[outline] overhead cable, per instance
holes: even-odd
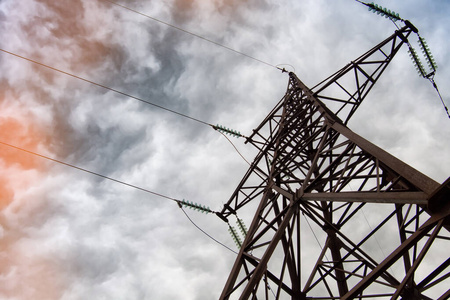
[[[209,238],[220,245],[232,252],[236,254],[238,254],[237,252],[230,248],[213,237],[201,228],[193,221],[182,207],[181,205],[180,207],[181,209],[190,222],[199,230]]]
[[[448,117],[450,120],[450,114],[448,109],[444,101],[438,88],[436,82],[435,84],[434,78],[428,78],[430,82],[431,82],[437,93],[443,106]]]
[[[209,126],[213,127],[215,126],[199,119],[190,116],[176,111],[154,103],[149,101],[132,95],[121,91],[93,81],[82,77],[45,64],[37,61],[17,54],[0,48],[0,51],[22,59],[35,64],[69,76],[86,82],[113,92],[127,97],[161,109],[178,115]]]
[[[243,155],[237,148],[234,144],[224,133],[219,131],[219,133],[221,133],[228,141],[234,148],[235,150],[248,165],[251,166],[251,164]]]
[[[93,81],[85,78],[51,66],[12,52],[4,49],[0,48],[0,51],[35,64],[66,75],[83,81],[102,88],[135,100],[158,108],[177,115],[197,122],[209,126],[220,133],[224,132],[228,134],[232,135],[236,137],[241,137],[248,138],[238,132],[220,125],[214,125],[199,119],[177,111],[168,108],[133,95],[129,94],[102,84]]]
[[[94,175],[126,186],[143,191],[150,194],[170,200],[176,202],[182,210],[185,215],[194,226],[211,239],[225,248],[236,254],[238,253],[225,245],[214,238],[209,234],[202,229],[196,224],[193,221],[188,215],[183,208],[183,206],[189,206],[189,202],[184,200],[180,200],[137,186],[111,177],[76,166],[38,153],[0,141],[0,144],[6,146],[40,157],[72,168]],[[193,204],[195,205],[194,210],[202,206],[197,204]],[[203,208],[208,212],[214,212],[207,208]]]
[[[131,8],[110,0],[101,0],[107,2],[127,10],[140,15],[147,18],[182,32],[203,40],[215,45],[223,48],[233,52],[251,59],[266,65],[277,69],[282,71],[282,69],[274,65],[237,50],[234,49],[225,45],[204,37],[200,35],[187,30],[180,27],[161,20],[159,19],[143,13]]]
[[[6,146],[37,156],[57,163],[79,170],[99,177],[130,187],[136,189],[143,191],[147,193],[179,203],[183,201],[149,190],[126,182],[95,172],[91,171],[87,169],[79,167],[75,165],[61,161],[32,151],[0,141],[0,144]]]

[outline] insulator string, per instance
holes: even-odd
[[[385,8],[373,3],[368,4],[359,0],[354,0],[357,2],[369,7],[369,11],[379,14],[388,18],[393,22],[397,29],[400,29],[398,25],[395,22],[399,20],[403,21],[409,27],[417,34],[419,46],[428,65],[429,72],[427,72],[415,50],[409,41],[405,41],[408,47],[408,51],[412,61],[419,75],[424,78],[429,80],[432,84],[437,93],[447,115],[450,120],[450,113],[434,80],[434,77],[436,73],[437,65],[424,38],[420,36],[417,29],[407,20],[400,18],[398,14]]]

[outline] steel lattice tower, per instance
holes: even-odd
[[[289,74],[289,82],[286,94],[246,141],[259,148],[259,153],[229,200],[218,215],[226,221],[252,205],[254,216],[222,293],[220,299],[432,299],[426,295],[435,289],[439,290],[439,299],[447,299],[450,295],[448,288],[449,271],[450,181],[439,184],[350,130],[347,123],[400,48],[416,28],[407,25],[312,89],[304,85],[293,72]],[[305,253],[306,244],[320,246],[319,253]],[[433,255],[433,249],[443,251],[447,255]],[[386,251],[380,258],[379,250]]]

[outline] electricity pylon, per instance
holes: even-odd
[[[450,226],[450,181],[439,184],[350,130],[347,123],[400,48],[415,29],[412,25],[400,29],[387,39],[310,90],[291,72],[286,94],[271,112],[246,140],[260,150],[235,192],[218,215],[227,222],[235,215],[239,217],[251,213],[254,217],[242,243],[239,253],[219,299],[437,299],[447,299],[450,295],[449,289],[450,239],[448,233]]]

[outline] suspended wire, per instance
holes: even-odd
[[[373,237],[374,237],[377,244],[379,248],[380,249],[384,259],[387,257],[378,240],[375,233],[374,232]],[[371,232],[373,231],[373,229],[368,220],[364,211],[364,209],[365,208],[361,207],[361,211],[366,222]],[[390,269],[393,276],[395,277],[395,273],[391,266],[388,268]],[[351,184],[349,182],[349,187],[352,192],[354,191]]]
[[[83,81],[91,84],[105,89],[121,95],[141,102],[158,108],[177,115],[197,122],[206,125],[223,134],[218,128],[218,127],[212,124],[206,122],[199,119],[176,111],[154,103],[149,101],[132,95],[121,91],[93,81],[82,77],[45,64],[37,61],[0,48],[0,51],[35,64],[66,75]],[[240,152],[236,149],[238,153]],[[239,136],[246,137],[241,135]]]
[[[310,229],[313,234],[313,235],[321,250],[323,251],[323,248],[314,231],[308,220],[308,218],[305,214],[304,212],[301,213],[305,216],[304,220],[305,219]],[[325,255],[324,255],[327,260],[330,261],[325,252]]]
[[[269,291],[271,291],[272,294],[275,299],[277,299],[275,294],[270,285],[267,279],[267,269],[266,272],[264,274],[264,281]]]
[[[234,144],[224,133],[219,131],[229,142],[234,148],[236,151],[246,163],[250,166],[251,166],[251,164],[242,154],[237,148]]]
[[[237,252],[227,246],[216,239],[206,232],[201,228],[193,221],[182,207],[181,205],[180,207],[184,214],[193,225],[204,234],[211,239],[220,245],[232,252],[236,254],[238,254]]]
[[[227,46],[219,43],[212,40],[199,35],[175,25],[166,22],[151,16],[143,13],[131,8],[110,0],[101,0],[117,6],[147,18],[177,30],[208,42],[215,45],[223,48],[233,52],[251,59],[271,67],[281,70],[283,70],[274,65],[244,53]]]
[[[380,243],[375,234],[373,235],[378,246],[383,256],[383,259],[386,259],[387,256],[382,248]],[[371,232],[373,229],[368,220],[364,211],[364,209],[365,208],[361,207],[361,211],[366,222]],[[395,272],[393,270],[391,265],[389,268],[394,276],[395,278]],[[350,187],[351,189],[351,186]]]
[[[393,18],[389,18],[397,29],[398,30],[400,30],[400,28],[396,22]]]
[[[119,94],[133,99],[156,107],[178,115],[195,121],[211,127],[217,131],[217,127],[213,125],[203,121],[173,110],[134,96],[84,78],[56,68],[47,65],[42,63],[17,54],[0,48],[0,51],[22,59],[27,61],[49,69],[72,77],[86,82],[91,84],[111,91]],[[95,175],[136,189],[161,197],[174,201],[181,204],[185,202],[184,201],[166,196],[122,181],[73,165],[62,161],[51,158],[47,156],[43,155],[0,141],[0,144],[14,148],[40,157],[49,160]],[[248,164],[250,164],[243,156],[230,140],[225,136],[223,132],[218,131],[227,138],[228,141],[232,144],[235,149]]]
[[[185,211],[182,206],[183,201],[149,190],[114,178],[100,174],[101,173],[94,172],[84,168],[79,167],[75,165],[64,162],[35,152],[0,141],[0,144],[37,156],[60,164],[82,171],[114,182],[148,193],[163,198],[176,202],[179,206],[183,212],[192,224],[212,240],[226,248],[237,255],[238,253],[217,240],[210,235],[193,222],[193,221],[188,215]]]
[[[31,59],[17,54],[0,48],[0,51],[22,59],[35,64],[69,76],[83,81],[102,88],[127,97],[144,103],[158,108],[189,119],[209,126],[213,127],[213,125],[201,120],[162,106],[143,99],[129,94],[107,86],[79,76],[73,74],[45,64]]]
[[[435,84],[434,78],[428,78],[429,80],[432,84],[438,94],[438,95],[445,110],[448,117],[450,118],[449,110],[448,109],[441,95],[436,83]]]
[[[75,165],[64,162],[38,153],[19,147],[0,141],[0,144],[31,154],[51,161],[70,167],[90,174],[109,180],[123,185],[149,193],[156,196],[180,203],[182,201],[165,195],[134,185],[108,176],[106,176],[96,172],[91,171],[87,169],[79,167]]]
[[[167,196],[163,194],[152,191],[117,179],[95,172],[91,171],[87,169],[76,166],[77,165],[67,163],[35,152],[16,146],[0,141],[0,144],[37,156],[60,164],[82,171],[105,179],[136,189],[149,193],[153,195],[167,199],[176,202],[182,210],[183,205],[194,209],[199,210],[207,211],[207,213],[217,213],[209,209],[196,203],[191,203],[185,200],[181,200]]]

